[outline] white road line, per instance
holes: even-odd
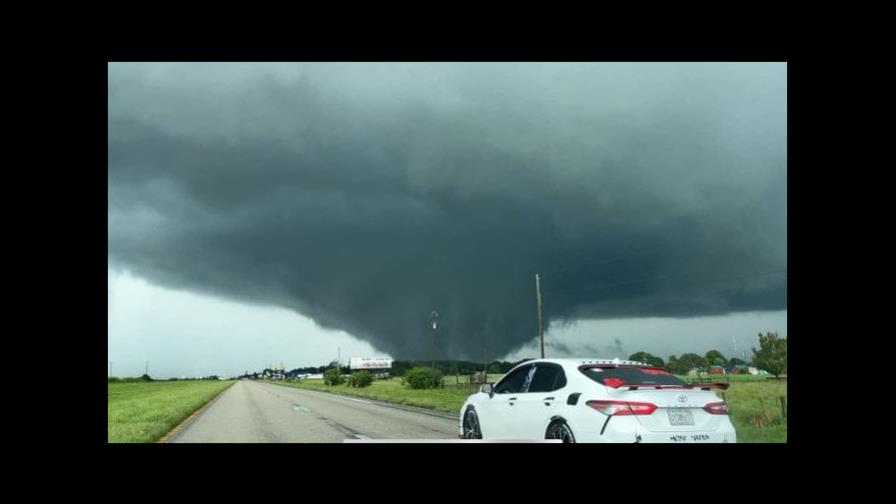
[[[349,397],[344,397],[344,399],[351,400],[351,401],[360,402],[366,404],[374,404],[369,401],[357,399]]]

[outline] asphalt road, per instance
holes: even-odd
[[[380,405],[370,401],[245,380],[240,380],[223,392],[209,407],[173,436],[168,442],[177,443],[283,443],[342,442],[347,439],[458,439],[458,421]]]

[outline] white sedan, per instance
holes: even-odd
[[[638,362],[621,360],[537,359],[519,364],[495,384],[485,384],[465,401],[460,411],[460,437],[470,439],[559,439],[566,442],[683,443],[736,443],[735,430],[728,416],[728,406],[710,389],[715,388],[726,389],[728,385],[723,383],[688,384],[666,370]]]

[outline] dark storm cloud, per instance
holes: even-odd
[[[534,273],[542,273],[546,317],[551,321],[639,316],[695,316],[786,307],[786,66],[779,64],[465,64],[171,65],[111,64],[109,70],[109,262],[162,284],[295,309],[323,325],[347,331],[398,357],[428,357],[430,310],[440,312],[439,354],[446,357],[477,357],[483,344],[500,356],[536,336]]]

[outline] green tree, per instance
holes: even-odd
[[[713,366],[717,365],[720,366],[724,366],[727,361],[723,354],[717,350],[714,349],[709,351],[705,354],[705,358],[709,366]]]
[[[491,374],[500,374],[501,372],[501,365],[497,363],[494,363],[488,366],[488,373]]]
[[[631,355],[628,360],[643,362],[651,365],[657,367],[665,367],[665,364],[662,359],[647,352],[642,351]]]
[[[684,375],[695,369],[701,373],[708,371],[708,365],[707,361],[704,357],[694,353],[685,353],[678,358],[676,362],[676,368],[672,373]]]
[[[674,355],[670,355],[667,360],[667,367],[672,373],[676,374],[680,374],[678,371],[678,357]]]
[[[728,362],[729,367],[742,366],[747,364],[746,362],[741,359],[737,358],[731,358]]]
[[[787,373],[787,342],[786,338],[779,338],[777,332],[768,332],[764,335],[759,332],[759,342],[760,346],[759,350],[752,348],[753,356],[752,360],[754,366],[767,371],[776,377]]]

